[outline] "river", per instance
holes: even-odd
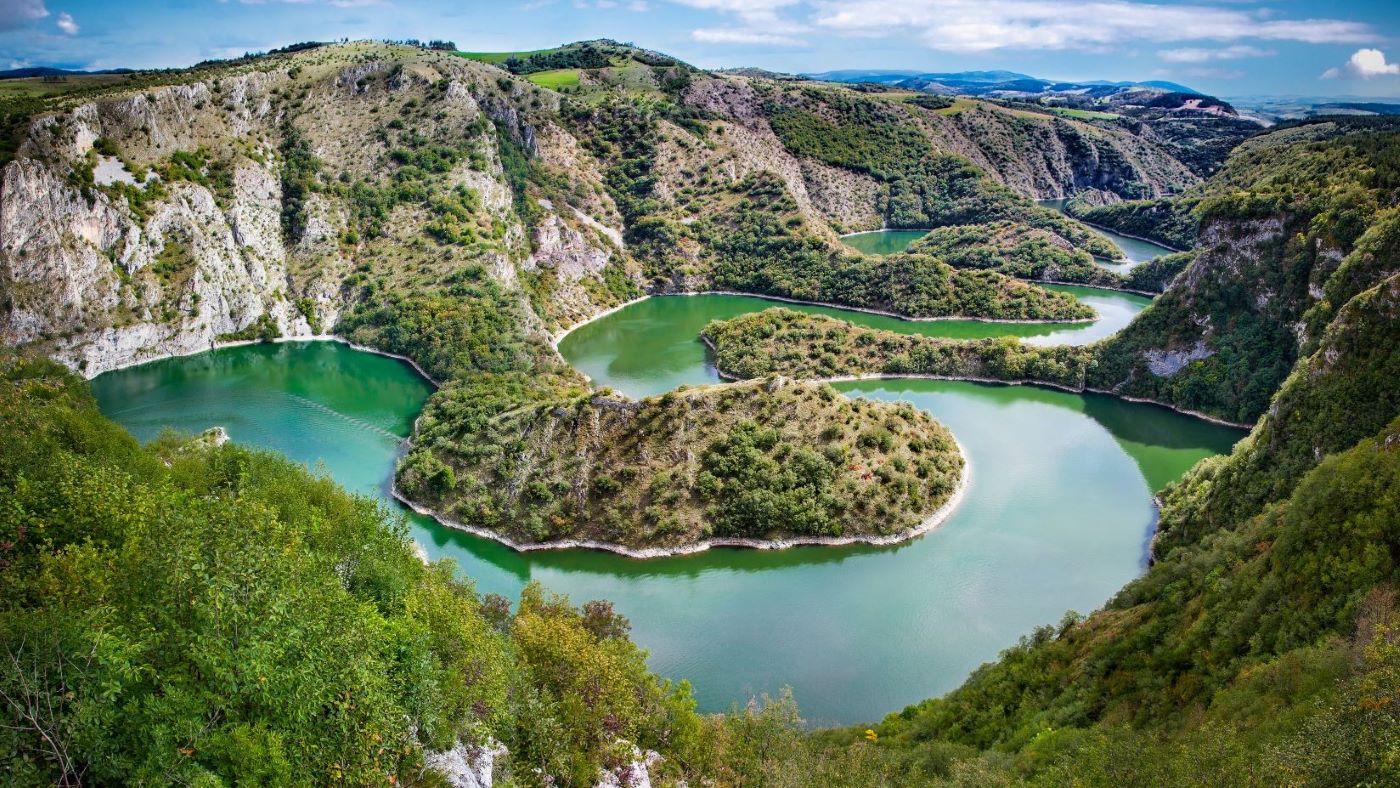
[[[851,395],[912,402],[948,424],[970,456],[972,476],[966,501],[942,527],[921,539],[895,547],[811,547],[780,551],[716,550],[697,555],[642,561],[587,550],[522,554],[410,514],[410,533],[432,559],[453,558],[480,591],[514,595],[531,579],[580,602],[607,597],[632,620],[634,640],[651,651],[650,664],[661,675],[692,680],[701,709],[714,712],[790,685],[809,723],[828,724],[870,720],[957,686],[974,669],[1038,625],[1057,622],[1067,609],[1090,612],[1143,570],[1155,517],[1151,495],[1203,457],[1225,451],[1243,434],[1153,406],[1037,388],[889,379],[839,385]],[[386,498],[393,464],[431,388],[406,363],[327,342],[243,346],[166,360],[101,375],[92,384],[103,411],[145,442],[167,426],[190,433],[221,424],[235,441],[270,448],[325,471],[351,489]],[[568,335],[559,346],[565,357],[600,384],[637,396],[717,379],[695,334],[709,320],[775,305],[762,299],[702,296],[645,299]],[[1031,333],[1035,341],[1088,341],[1075,327],[941,321],[922,324],[823,308],[866,324],[955,336]],[[1119,300],[1118,308],[1134,314],[1142,305]],[[1084,297],[1131,298],[1094,290]]]
[[[1134,266],[1158,256],[1175,253],[1173,249],[1156,243],[1120,234],[1104,227],[1094,226],[1093,228],[1114,243],[1123,252],[1119,261],[1097,261],[1104,267],[1124,274]],[[1066,216],[1065,207],[1070,200],[1066,198],[1036,201],[1039,205],[1050,208]]]

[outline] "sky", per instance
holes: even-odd
[[[0,68],[46,65],[71,68],[174,67],[310,40],[381,38],[449,39],[472,51],[529,50],[590,38],[611,38],[662,51],[705,68],[753,66],[791,73],[872,68],[940,71],[1007,69],[1050,79],[1171,80],[1214,95],[1363,96],[1400,99],[1400,3],[1395,0],[1165,1],[1105,0],[390,0],[0,0]]]

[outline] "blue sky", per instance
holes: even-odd
[[[704,67],[755,66],[792,72],[855,68],[895,68],[925,70],[1008,69],[1055,79],[1170,79],[1215,94],[1359,95],[1400,98],[1400,3],[1371,0],[1344,3],[1316,0],[1180,2],[1009,0],[477,0],[0,0],[0,68],[30,65],[77,67],[169,67],[312,39],[363,38],[446,38],[472,50],[533,49],[586,38],[609,37],[664,51]]]

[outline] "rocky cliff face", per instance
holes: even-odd
[[[192,184],[172,184],[168,196],[141,222],[100,194],[91,201],[50,167],[35,160],[19,160],[5,169],[0,194],[0,255],[8,304],[2,335],[7,344],[41,343],[50,347],[57,358],[89,375],[138,361],[205,350],[220,336],[233,333],[265,316],[281,334],[295,336],[313,333],[287,295],[286,254],[278,238],[276,182],[264,169],[244,168],[235,174],[235,209],[224,212],[208,189]]]
[[[259,337],[302,337],[333,331],[342,316],[376,294],[438,292],[456,271],[477,265],[517,293],[542,332],[553,332],[641,293],[643,286],[704,287],[708,250],[685,238],[667,253],[679,261],[666,285],[646,281],[627,241],[630,237],[610,170],[577,117],[600,104],[590,99],[566,105],[563,97],[487,65],[417,48],[354,44],[189,71],[185,83],[124,88],[35,118],[18,157],[0,173],[0,341],[45,351],[89,376],[130,363],[207,349],[218,342]],[[649,126],[651,198],[681,226],[725,209],[723,187],[760,172],[774,173],[795,204],[805,232],[837,249],[836,230],[881,227],[890,189],[865,173],[796,155],[773,133],[766,103],[799,99],[764,80],[694,73],[673,99],[696,123],[663,119]],[[1091,187],[1159,193],[1188,185],[1193,176],[1146,140],[1121,131],[979,105],[953,114],[907,107],[907,121],[939,151],[962,156],[1025,195],[1046,196]]]
[[[364,295],[364,288],[422,290],[463,265],[482,265],[510,286],[521,271],[557,271],[555,321],[572,322],[612,304],[601,278],[610,265],[626,267],[616,211],[601,188],[599,173],[562,129],[541,122],[555,98],[523,82],[501,78],[496,70],[447,55],[406,48],[341,46],[248,70],[193,72],[189,83],[99,98],[35,120],[20,154],[0,175],[0,342],[35,346],[88,375],[149,359],[204,350],[221,340],[267,336],[299,337],[332,330],[340,314]],[[538,201],[534,228],[523,226],[502,161],[506,144],[561,165],[589,196],[577,207]]]

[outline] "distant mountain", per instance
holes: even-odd
[[[914,70],[868,70],[840,70],[816,73],[803,73],[799,76],[814,80],[847,83],[866,82],[892,83],[920,75],[921,72]]]
[[[132,69],[121,68],[117,69],[91,70],[72,70],[49,67],[27,67],[0,71],[0,80],[56,76],[73,76],[107,74],[117,74],[132,73]]]
[[[949,72],[919,72],[903,70],[839,70],[801,75],[811,79],[848,83],[871,82],[896,85],[929,92],[975,95],[1040,95],[1058,93],[1078,93],[1098,97],[1106,96],[1123,89],[1142,88],[1182,94],[1203,95],[1198,91],[1174,82],[1155,80],[1142,82],[1097,80],[1081,81],[1054,81],[1005,70]]]
[[[1016,72],[1001,70],[993,70],[989,71],[978,71],[927,73],[917,74],[921,78],[936,81],[953,81],[978,84],[987,84],[1023,81],[1041,81],[1034,77]]]
[[[1341,110],[1359,113],[1371,113],[1379,115],[1400,115],[1400,104],[1392,103],[1368,102],[1337,102],[1337,103],[1321,105],[1317,109],[1323,113],[1329,110]]]

